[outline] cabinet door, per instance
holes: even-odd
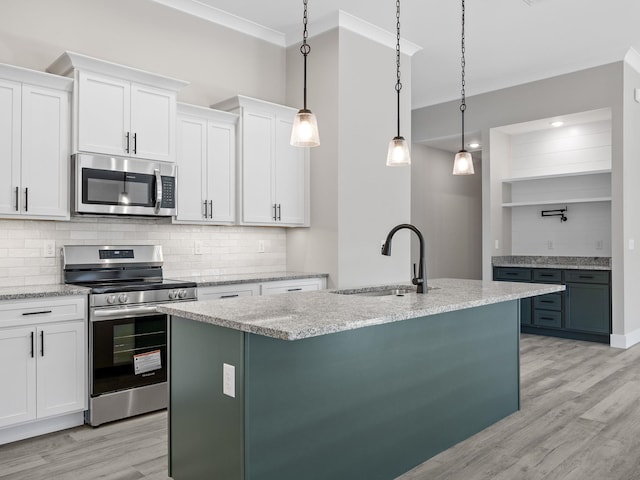
[[[78,143],[77,147],[79,151],[117,155],[128,155],[126,135],[130,130],[130,82],[106,76],[84,72],[79,72],[78,91],[78,117],[77,121],[78,135]],[[131,147],[132,138],[129,142]]]
[[[246,223],[255,223],[270,224],[275,223],[274,216],[273,180],[272,173],[273,169],[272,164],[275,154],[274,140],[275,136],[275,115],[267,113],[257,113],[244,111],[243,120],[242,189],[243,204],[242,209],[242,220]]]
[[[133,83],[131,87],[131,155],[142,158],[166,161],[174,161],[175,157],[174,144],[176,108],[176,93]]]
[[[590,284],[570,283],[566,283],[565,312],[565,326],[567,329],[598,333],[610,333],[610,322],[611,318],[610,307],[610,292],[609,285]]]
[[[0,394],[0,427],[31,420],[36,418],[36,370],[35,347],[35,328],[8,328],[0,330],[0,385],[2,385],[2,394]]]
[[[20,187],[21,127],[21,84],[5,80],[0,80],[0,172],[0,214],[14,215],[19,213],[19,196],[16,204],[16,188]]]
[[[22,99],[22,149],[21,178],[22,212],[27,215],[68,218],[69,214],[68,197],[69,157],[69,94],[62,91],[24,85]]]
[[[71,412],[84,410],[86,406],[86,378],[85,361],[86,341],[84,321],[44,325],[37,329],[37,410],[39,418]]]
[[[178,133],[177,157],[178,171],[178,184],[177,221],[198,222],[206,221],[204,203],[207,199],[206,193],[207,175],[206,163],[207,147],[207,121],[196,117],[180,116],[177,127]]]
[[[279,223],[290,225],[302,225],[306,223],[307,200],[306,196],[307,188],[307,148],[290,146],[290,140],[293,117],[283,117],[279,115],[276,122],[276,147],[274,176],[275,186],[275,202],[278,206]]]
[[[207,177],[208,192],[207,197],[210,201],[212,222],[230,223],[235,221],[235,125],[208,122]]]

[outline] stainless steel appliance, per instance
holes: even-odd
[[[196,283],[164,279],[162,270],[163,260],[161,247],[148,245],[132,246],[63,246],[64,282],[91,287],[89,298],[89,408],[85,421],[93,426],[131,416],[166,408],[168,400],[167,373],[167,315],[157,313],[155,306],[160,303],[195,300],[197,296]]]
[[[77,154],[72,156],[72,210],[74,214],[100,214],[156,216],[172,216],[176,214],[176,176],[177,168],[174,164],[140,159],[90,154]]]

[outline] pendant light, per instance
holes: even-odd
[[[402,88],[400,73],[400,0],[396,0],[396,31],[397,35],[396,52],[396,74],[397,78],[395,88],[397,95],[397,135],[390,141],[388,151],[386,166],[406,166],[411,164],[409,148],[407,142],[400,134],[400,92]]]
[[[456,154],[453,169],[453,175],[469,175],[474,174],[473,160],[471,154],[466,151],[464,141],[464,116],[466,108],[465,81],[465,0],[462,0],[462,24],[461,47],[461,102],[460,107],[462,124],[461,127],[461,137],[462,141],[461,146],[461,150]]]
[[[307,42],[308,34],[307,28],[308,16],[307,10],[308,0],[303,0],[304,9],[303,18],[303,41],[300,50],[304,59],[304,76],[303,99],[303,109],[299,110],[295,117],[291,135],[290,144],[294,146],[303,147],[314,147],[320,145],[320,142],[316,117],[307,107],[307,56],[310,52],[311,48]]]

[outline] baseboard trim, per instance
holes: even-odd
[[[54,432],[82,425],[84,424],[84,411],[36,421],[15,426],[10,426],[0,429],[0,445]]]
[[[610,337],[610,346],[614,348],[618,348],[625,349],[629,348],[639,343],[640,343],[640,329],[637,329],[625,335],[612,334]]]

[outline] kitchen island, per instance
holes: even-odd
[[[434,455],[519,409],[519,299],[560,291],[564,286],[464,280],[441,279],[430,281],[430,293],[380,296],[357,294],[366,292],[346,291],[342,294],[326,291],[175,304],[159,307],[160,311],[171,314],[169,438],[170,475],[176,480],[217,479],[233,480],[392,479]]]

